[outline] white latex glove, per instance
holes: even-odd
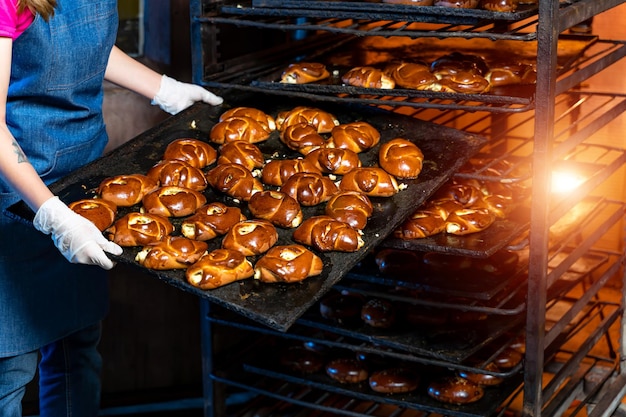
[[[108,258],[105,252],[120,256],[123,251],[119,245],[106,239],[94,224],[90,221],[74,212],[56,196],[49,199],[37,210],[33,222],[35,228],[45,234],[51,234],[55,245],[68,261],[75,263],[97,265],[107,270],[113,268],[115,262]]]
[[[194,84],[184,83],[176,80],[163,74],[161,81],[160,89],[151,101],[152,105],[157,105],[163,110],[174,115],[187,108],[196,102],[201,101],[213,105],[217,105],[222,104],[223,99],[200,86]]]

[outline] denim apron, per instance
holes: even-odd
[[[59,0],[55,15],[47,22],[38,15],[27,30],[14,42],[11,82],[8,94],[7,121],[9,128],[29,159],[44,181],[50,184],[100,156],[108,140],[102,116],[103,78],[110,51],[115,41],[118,21],[116,1]],[[55,249],[50,237],[35,230],[30,222],[9,217],[5,209],[21,199],[0,179],[0,357],[11,356],[31,351],[103,319],[108,307],[106,272],[97,267],[71,264]]]

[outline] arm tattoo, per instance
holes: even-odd
[[[18,159],[18,163],[28,162],[27,158],[23,151],[15,139],[12,144],[14,149],[14,153],[16,154]]]

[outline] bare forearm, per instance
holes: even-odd
[[[106,80],[137,93],[151,100],[157,93],[160,87],[162,75],[129,56],[118,48],[114,47],[110,55],[105,75]]]

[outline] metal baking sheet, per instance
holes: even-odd
[[[424,168],[418,179],[403,182],[408,188],[389,198],[372,198],[375,212],[363,233],[365,244],[358,252],[350,253],[331,252],[319,254],[325,265],[321,275],[296,284],[264,284],[250,279],[205,292],[188,284],[182,270],[164,271],[145,270],[169,284],[217,303],[268,326],[285,331],[316,301],[344,276],[346,272],[379,243],[407,216],[426,199],[484,145],[485,138],[370,107],[323,104],[283,99],[269,95],[252,95],[230,94],[226,91],[222,95],[227,98],[226,103],[219,107],[197,104],[126,143],[105,156],[77,171],[50,187],[66,203],[93,196],[100,182],[107,177],[121,174],[144,173],[160,159],[167,145],[176,138],[191,137],[207,140],[209,131],[224,111],[233,106],[248,106],[255,107],[275,116],[281,111],[292,109],[298,105],[312,105],[333,113],[342,123],[365,119],[381,131],[381,144],[396,137],[404,137],[415,142],[422,150],[425,156]],[[259,146],[267,157],[292,157],[297,156],[282,145],[276,131],[271,138]],[[126,248],[117,261],[135,265],[135,255],[141,248]],[[208,189],[205,193],[209,201],[222,201],[229,205],[242,204]],[[364,166],[375,164],[378,151],[378,147],[360,155]],[[278,228],[280,244],[292,243],[292,230]],[[323,213],[323,205],[304,209],[305,217]],[[220,238],[209,242],[210,250],[220,246]],[[180,224],[181,219],[171,219],[174,225]],[[251,216],[243,204],[243,212]],[[178,227],[174,234],[180,234]]]

